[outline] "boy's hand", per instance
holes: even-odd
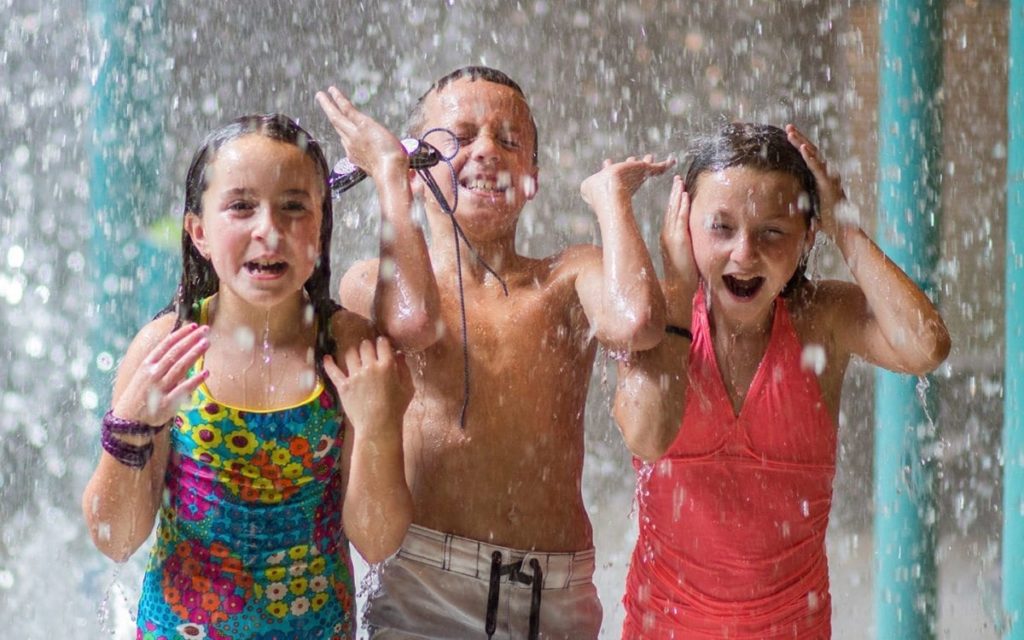
[[[332,86],[325,92],[317,92],[316,100],[336,131],[339,135],[347,156],[351,162],[371,176],[378,176],[388,169],[407,171],[409,166],[408,156],[400,141],[388,129],[357,109],[336,87]]]
[[[188,372],[202,354],[209,348],[208,327],[192,323],[184,325],[162,339],[131,375],[127,385],[112,407],[114,415],[122,419],[136,421],[156,427],[166,424],[173,418],[179,406],[208,376],[208,371],[204,370],[189,378]]]
[[[344,412],[357,434],[368,435],[393,425],[398,425],[397,435],[401,436],[401,425],[405,410],[412,398],[413,390],[410,372],[402,356],[394,351],[389,341],[382,336],[374,340],[365,339],[347,350],[344,357],[345,371],[341,370],[329,354],[324,361],[325,371],[337,388]]]
[[[670,158],[660,162],[654,162],[653,155],[649,154],[640,159],[631,156],[622,162],[616,162],[606,159],[601,170],[584,180],[580,188],[582,196],[586,203],[592,207],[600,200],[621,196],[631,197],[648,177],[660,175],[673,166],[675,160]]]
[[[693,254],[692,240],[689,228],[689,213],[690,203],[689,194],[684,190],[682,177],[675,175],[663,223],[660,239],[665,278],[666,297],[671,300],[680,299],[688,303],[692,298],[698,284],[699,274]],[[688,322],[689,318],[679,319]]]
[[[830,170],[825,160],[821,158],[818,149],[794,125],[788,124],[786,130],[790,143],[797,147],[815,178],[818,193],[821,229],[830,238],[835,240],[840,227],[844,225],[859,226],[859,217],[855,209],[848,201],[842,185],[841,177],[835,172]]]

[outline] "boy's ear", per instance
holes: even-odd
[[[524,186],[524,193],[528,201],[533,199],[537,193],[539,188],[539,168],[535,165],[530,175],[523,181],[527,183]]]
[[[184,220],[184,226],[194,245],[201,255],[209,261],[209,256],[203,223],[201,216],[193,212],[186,212]]]

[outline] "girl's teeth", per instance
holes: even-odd
[[[260,272],[268,271],[271,272],[279,272],[284,270],[285,264],[280,262],[274,263],[250,262],[246,264],[250,270]]]

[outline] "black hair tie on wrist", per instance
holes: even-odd
[[[688,328],[681,327],[674,325],[666,325],[665,330],[667,335],[668,334],[680,336],[692,342],[693,338],[692,332]]]

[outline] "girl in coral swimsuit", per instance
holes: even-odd
[[[830,602],[825,542],[835,466],[837,420],[843,377],[852,354],[886,369],[920,375],[935,369],[947,356],[951,342],[942,319],[925,294],[863,232],[836,176],[830,174],[817,149],[795,128],[733,123],[699,146],[684,179],[675,178],[661,237],[669,322],[665,339],[654,350],[632,353],[620,363],[614,413],[637,466],[639,534],[626,582],[624,638],[829,638]],[[819,231],[835,243],[854,277],[852,282],[808,280],[804,275],[806,257]]]

